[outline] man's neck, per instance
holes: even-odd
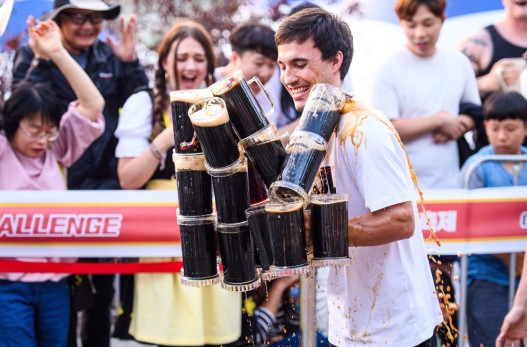
[[[527,17],[515,18],[511,16],[507,16],[504,20],[496,24],[496,26],[501,35],[508,41],[518,46],[523,47],[527,47]]]

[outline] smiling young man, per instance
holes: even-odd
[[[329,340],[334,346],[397,347],[430,346],[434,327],[441,322],[441,315],[427,259],[415,201],[417,197],[405,153],[388,121],[364,104],[351,101],[351,111],[342,116],[337,129],[337,145],[331,153],[335,160],[334,168],[337,193],[347,193],[349,197],[348,208],[348,227],[349,251],[352,262],[350,266],[332,269],[328,281]],[[338,17],[322,9],[306,9],[286,18],[280,25],[275,36],[282,82],[293,98],[296,108],[300,111],[304,108],[311,88],[318,83],[327,83],[340,88],[350,65],[353,53],[353,41],[349,26]]]
[[[48,17],[59,25],[63,46],[88,75],[105,99],[105,107],[103,113],[106,125],[105,131],[68,170],[67,183],[69,189],[120,189],[117,173],[117,160],[115,156],[116,139],[114,133],[118,122],[119,110],[130,95],[138,91],[148,89],[148,79],[136,56],[135,25],[136,19],[134,14],[126,25],[121,19],[121,35],[118,43],[109,37],[105,43],[97,39],[102,30],[105,20],[113,20],[120,14],[120,5],[110,5],[101,0],[55,0],[53,10]],[[13,71],[13,84],[26,79],[33,82],[46,83],[53,89],[58,99],[61,114],[65,112],[69,103],[76,99],[75,94],[64,76],[53,62],[34,55],[30,41],[29,45],[21,46],[16,53]],[[110,312],[114,294],[113,275],[91,275],[92,285],[96,290],[94,305],[86,311],[82,336],[83,346],[109,347],[110,342],[111,316]],[[76,331],[73,327],[71,336],[74,340]],[[76,320],[76,314],[72,316]]]

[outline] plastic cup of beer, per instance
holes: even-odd
[[[230,291],[241,292],[248,291],[256,288],[260,285],[261,281],[257,271],[255,262],[254,245],[250,232],[248,224],[246,220],[245,222],[233,224],[218,224],[217,228],[223,272],[223,278],[221,283],[223,288]]]
[[[206,88],[202,89],[180,90],[170,92],[172,120],[174,136],[175,150],[178,153],[197,153],[202,152],[200,144],[195,133],[194,128],[189,118],[188,111],[191,105],[205,98],[213,96],[211,92]]]
[[[346,95],[338,88],[329,84],[320,83],[314,85],[311,90],[302,113],[299,124],[295,130],[314,133],[322,137],[328,143],[331,136],[340,119],[341,111],[346,102]]]
[[[184,216],[197,216],[210,214],[213,212],[212,195],[212,183],[210,175],[207,173],[205,165],[205,157],[203,153],[185,154],[180,154],[174,153],[173,156],[177,184],[178,198],[180,213]]]
[[[326,154],[327,146],[327,142],[320,136],[310,132],[304,132],[296,131],[291,137],[288,144],[287,149],[288,154],[281,174],[280,179],[271,184],[270,189],[272,196],[280,200],[296,197],[303,199],[306,205],[308,200],[308,195],[314,183],[321,164]]]
[[[189,116],[206,158],[207,163],[212,167],[217,168],[225,167],[234,163],[240,156],[238,141],[231,124],[225,103],[221,98],[213,97],[201,100],[191,106],[189,110]]]
[[[237,161],[227,167],[219,168],[212,168],[206,163],[207,171],[212,178],[212,183],[216,205],[216,209],[218,216],[218,223],[240,223],[246,221],[245,211],[250,205],[249,183],[247,162],[243,156],[240,156]]]
[[[240,144],[249,159],[254,165],[256,169],[264,181],[267,187],[277,180],[282,170],[287,154],[282,142],[279,137],[278,132],[274,124],[269,124],[268,126],[248,137],[244,139],[240,140]]]
[[[282,200],[271,200],[265,204],[265,211],[267,215],[267,222],[271,235],[271,240],[273,263],[270,267],[270,271],[273,277],[289,276],[309,272],[309,266],[307,258],[306,249],[303,200],[298,198],[291,198]]]
[[[179,225],[183,260],[183,268],[181,282],[186,285],[196,287],[209,286],[220,282],[217,264],[216,249],[216,218],[215,214],[211,214],[202,216],[183,216],[178,209],[177,220]]]
[[[311,265],[315,267],[332,266],[345,266],[350,264],[348,244],[348,211],[347,206],[348,198],[347,194],[312,194],[310,198],[311,222],[311,237],[314,257],[311,261]]]
[[[246,80],[241,70],[238,70],[209,86],[213,95],[220,97],[225,100],[231,121],[240,139],[245,138],[266,127],[269,123],[266,115],[259,104],[250,88],[249,84],[254,82],[258,84],[260,88],[265,94],[272,106],[272,102],[258,78],[254,78],[249,81]],[[273,111],[273,106],[268,113],[271,114]]]

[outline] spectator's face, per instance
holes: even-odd
[[[207,75],[207,60],[204,47],[195,39],[190,36],[181,40],[177,40],[172,44],[168,55],[163,65],[164,69],[168,72],[169,83],[172,90],[183,89],[196,89],[200,88]],[[177,69],[177,77],[175,72]]]
[[[438,40],[444,19],[436,16],[432,13],[428,7],[424,5],[420,5],[415,14],[411,20],[400,20],[400,24],[405,34],[407,41],[407,47],[416,55],[422,57],[428,57],[433,55],[436,50],[436,44]]]
[[[238,56],[239,66],[243,73],[245,78],[250,79],[254,77],[258,77],[258,78],[263,84],[267,83],[272,76],[276,67],[276,62],[273,60],[261,54],[254,51],[247,51]],[[258,93],[260,89],[256,83],[251,83],[250,86],[254,93]]]
[[[516,19],[527,19],[527,2],[524,0],[502,0],[503,5],[508,16],[509,16]]]
[[[292,97],[297,110],[302,111],[305,105],[312,86],[318,83],[327,83],[339,87],[341,86],[340,73],[339,69],[342,63],[342,53],[339,51],[335,57],[324,61],[320,50],[314,46],[314,41],[309,39],[301,44],[296,42],[284,44],[278,46],[278,64],[281,72],[280,79],[282,83]]]
[[[21,121],[17,130],[11,141],[12,148],[24,155],[31,158],[41,157],[52,141],[57,138],[57,128],[53,125],[43,123],[41,117],[36,117],[32,119],[25,118]]]
[[[496,154],[521,154],[520,147],[527,135],[527,125],[521,119],[506,119],[501,121],[495,120],[486,120],[484,124],[487,136]]]
[[[100,12],[85,10],[74,10],[68,9],[60,13],[60,26],[62,34],[62,40],[65,47],[70,53],[79,54],[93,45],[96,41],[102,29],[103,21],[102,13]]]

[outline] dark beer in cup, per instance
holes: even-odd
[[[271,241],[273,260],[273,264],[270,269],[273,276],[285,276],[307,272],[309,268],[307,258],[306,249],[304,219],[303,200],[298,198],[293,198],[280,201],[270,201],[266,203],[265,208],[268,227],[271,233]]]
[[[192,286],[205,286],[214,284],[219,282],[219,275],[217,270],[215,228],[215,215],[213,214],[202,216],[183,216],[178,212],[177,220],[180,228],[180,232],[183,262],[183,272],[182,283]]]
[[[273,262],[272,254],[271,237],[267,222],[267,216],[265,208],[266,201],[253,205],[245,211],[251,234],[253,238],[256,247],[258,258],[263,271],[268,271]]]
[[[337,87],[327,84],[317,84],[312,87],[301,116],[299,125],[294,131],[302,131],[315,133],[323,138],[327,143],[337,124],[340,117],[341,111],[346,101],[346,95]]]
[[[215,169],[207,166],[207,172],[211,175],[218,218],[218,223],[238,223],[246,221],[245,210],[249,207],[250,203],[247,163],[243,155],[233,164],[227,167]]]
[[[249,227],[247,222],[233,224],[218,224],[217,228],[223,271],[223,279],[222,284],[223,288],[232,291],[247,291],[256,288],[260,283],[255,264],[254,244],[250,234]]]
[[[214,97],[202,100],[192,105],[189,111],[190,118],[206,158],[208,165],[214,168],[220,168],[228,166],[234,163],[240,156],[238,145],[238,140],[233,130],[225,104],[221,98]]]
[[[272,124],[254,134],[240,141],[241,146],[243,147],[247,155],[264,181],[268,188],[271,184],[276,181],[282,170],[287,153],[279,137],[276,127]]]
[[[184,216],[192,216],[207,215],[212,213],[212,183],[210,175],[207,172],[205,166],[205,157],[203,153],[197,153],[195,154],[176,154],[173,156],[175,167],[177,184],[178,198],[180,213]]]
[[[191,105],[207,97],[213,97],[209,89],[194,89],[192,90],[180,90],[170,92],[172,119],[176,153],[197,153],[202,152],[200,144],[195,134],[194,128],[189,118],[188,111]]]
[[[313,133],[305,132],[295,132],[295,137],[291,137],[287,149],[288,155],[279,180],[273,183],[270,188],[272,195],[279,199],[295,197],[299,197],[306,201],[313,185],[321,164],[326,154],[327,143],[323,138]]]
[[[268,197],[267,188],[265,183],[260,175],[257,171],[253,163],[249,160],[247,161],[248,171],[249,191],[250,201],[250,205],[258,203],[267,199]]]
[[[310,196],[311,218],[311,236],[313,247],[314,258],[311,263],[314,266],[345,265],[349,264],[348,251],[348,225],[347,194],[314,194]]]
[[[251,135],[267,126],[269,122],[262,109],[252,92],[247,81],[245,79],[241,70],[238,70],[215,83],[209,87],[213,95],[221,97],[225,101],[231,121],[240,139],[246,138]]]

